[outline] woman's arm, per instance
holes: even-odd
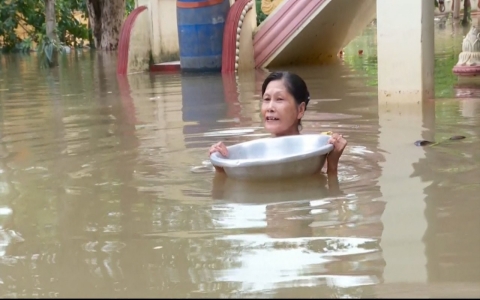
[[[328,187],[329,195],[332,196],[337,196],[343,194],[341,190],[340,189],[339,182],[337,174],[328,174],[327,172],[328,182]]]
[[[333,145],[333,149],[329,154],[328,152],[325,166],[326,164],[326,173],[330,175],[336,175],[338,170],[338,166],[339,160],[347,144],[347,140],[343,138],[343,136],[336,133],[333,133],[330,138],[328,142],[329,143]]]
[[[323,168],[322,167],[321,173],[326,175],[329,194],[331,196],[337,196],[343,193],[342,192],[341,189],[340,191],[338,176],[336,170],[336,169],[332,168],[328,169],[328,162],[326,161]]]
[[[338,170],[338,160],[330,160],[330,164],[329,162],[328,155],[327,158],[321,170],[323,172],[330,175],[336,175]]]

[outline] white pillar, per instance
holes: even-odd
[[[422,240],[427,228],[427,224],[424,214],[426,206],[424,189],[429,186],[432,182],[423,182],[419,176],[411,177],[414,172],[413,164],[425,157],[425,151],[421,148],[414,145],[415,140],[425,139],[432,140],[428,133],[421,132],[427,128],[432,128],[435,121],[435,107],[434,102],[424,102],[419,105],[415,103],[398,103],[394,105],[379,105],[379,123],[380,127],[379,146],[385,157],[384,161],[379,163],[382,169],[379,184],[383,199],[386,203],[385,211],[382,215],[383,230],[381,244],[386,265],[383,274],[385,283],[405,283],[410,282],[425,283],[427,278],[425,246]]]
[[[150,3],[150,0],[135,0],[135,7],[143,6],[147,6],[148,7]]]
[[[149,0],[149,9],[151,13],[152,29],[152,56],[154,63],[158,63],[170,61],[175,61],[179,59],[179,48],[176,6],[176,0]]]
[[[418,103],[425,99],[434,97],[434,83],[433,79],[434,67],[434,1],[406,0],[377,0],[377,36],[378,58],[378,89],[380,102],[407,102]]]

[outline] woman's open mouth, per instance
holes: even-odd
[[[268,116],[264,119],[266,119],[266,121],[277,121],[280,119],[276,117],[272,117]]]

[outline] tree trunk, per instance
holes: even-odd
[[[459,19],[460,17],[460,7],[461,9],[460,3],[461,5],[460,0],[455,0],[452,2],[453,18],[455,19]]]
[[[56,28],[55,5],[55,0],[45,0],[45,9],[46,31],[46,35],[50,40],[52,42],[56,42],[58,41],[58,37],[56,33]],[[50,60],[48,63],[51,67],[57,66],[58,64],[58,51],[54,48],[52,52],[51,62]]]
[[[95,46],[98,49],[110,51],[113,50],[117,50],[120,32],[125,16],[126,0],[87,0],[87,7],[90,23],[92,29]]]
[[[86,15],[87,22],[88,38],[89,48],[95,48],[92,32],[91,18],[89,17],[89,13],[87,8]]]
[[[462,24],[463,26],[467,26],[469,24],[469,20],[470,13],[469,8],[471,7],[470,4],[470,0],[464,0],[464,11],[463,15]],[[456,0],[458,1],[460,0]]]
[[[46,34],[50,39],[55,40],[56,40],[55,27],[56,29],[55,10],[55,0],[45,0],[45,6],[46,12],[45,10],[46,28]]]
[[[104,0],[87,0],[87,9],[90,26],[94,42],[95,49],[99,47],[101,43],[101,14],[102,10],[101,8],[103,1]]]

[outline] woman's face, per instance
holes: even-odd
[[[267,85],[262,102],[261,111],[264,123],[265,129],[272,134],[276,136],[299,134],[298,125],[299,120],[303,117],[305,109],[305,103],[297,105],[293,95],[290,94],[284,84],[283,80],[276,80],[271,82]]]

